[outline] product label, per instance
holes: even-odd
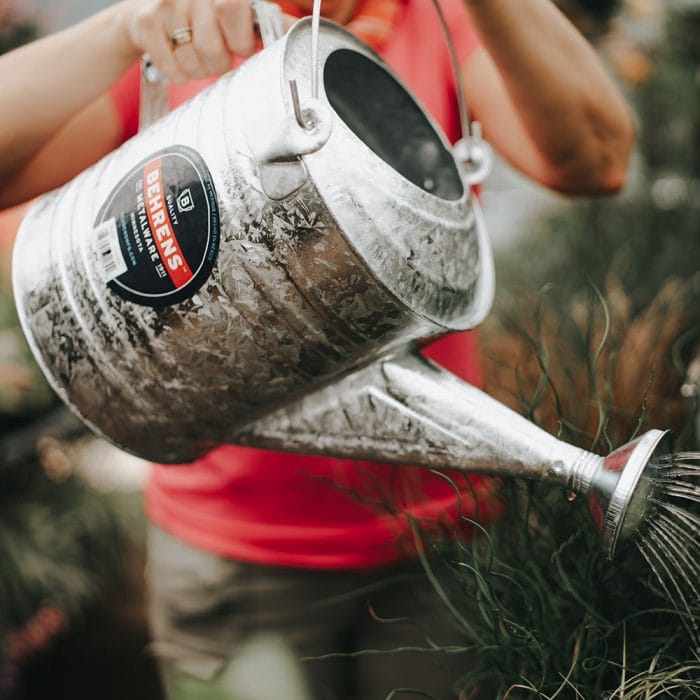
[[[94,241],[100,276],[113,291],[122,297],[139,304],[158,307],[177,303],[194,295],[211,273],[217,255],[219,242],[219,215],[216,194],[210,173],[201,156],[191,148],[177,145],[156,153],[138,165],[118,183],[101,209],[94,226]]]

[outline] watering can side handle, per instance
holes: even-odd
[[[149,54],[143,54],[141,61],[141,73],[139,107],[139,131],[143,130],[168,113],[169,109],[169,98],[168,83],[158,68],[153,62]]]
[[[233,436],[233,443],[268,449],[340,457],[507,476],[543,479],[569,485],[573,475],[589,457],[590,453],[562,442],[478,389],[419,355],[413,346],[400,353],[380,359],[248,425]]]

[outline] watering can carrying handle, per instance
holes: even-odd
[[[251,5],[254,17],[254,23],[260,34],[263,46],[266,47],[272,44],[284,34],[285,30],[282,11],[280,6],[275,3],[264,0],[251,0]]]

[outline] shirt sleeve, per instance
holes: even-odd
[[[139,121],[140,77],[140,64],[136,63],[113,85],[108,94],[112,101],[120,124],[121,134],[121,142],[126,141],[137,133]]]

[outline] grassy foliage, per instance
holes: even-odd
[[[532,698],[700,698],[700,655],[680,613],[636,551],[626,551],[614,565],[607,560],[584,499],[571,500],[558,488],[516,481],[503,483],[508,506],[505,519],[469,543],[458,543],[448,551],[435,544],[443,565],[434,573],[437,584],[444,587],[457,624],[464,631],[465,643],[477,651],[478,667],[467,671],[462,681],[465,695],[479,685],[484,697]],[[566,441],[604,454],[649,427],[671,427],[682,439],[688,419],[679,389],[683,380],[683,338],[697,337],[698,319],[693,286],[674,278],[668,279],[645,307],[636,305],[623,290],[618,278],[610,272],[603,292],[585,284],[581,289],[572,284],[513,292],[499,304],[500,314],[487,323],[483,336],[488,391]],[[700,620],[700,600],[692,601],[692,613]]]
[[[687,250],[700,250],[700,227],[695,227],[695,212],[686,212],[683,225],[661,237],[636,235],[633,228],[659,225],[655,217],[639,221],[645,210],[626,205],[603,212],[599,202],[589,202],[552,221],[501,261],[498,307],[482,331],[483,360],[488,392],[562,439],[595,452],[606,453],[650,427],[672,428],[682,448],[696,450],[687,403],[680,393],[687,364],[700,338],[698,259]],[[464,697],[478,685],[485,698],[700,698],[700,654],[683,618],[636,551],[627,551],[614,565],[607,561],[583,498],[570,501],[559,489],[510,481],[503,486],[509,506],[505,519],[475,540],[442,552],[443,564],[435,579],[444,585],[467,644],[474,647],[480,664],[463,676]],[[691,601],[693,617],[700,620],[700,600]]]
[[[633,181],[623,198],[582,201],[554,213],[497,262],[497,303],[481,334],[486,391],[567,442],[604,454],[650,427],[672,428],[678,449],[698,450],[693,413],[698,408],[680,394],[688,364],[700,349],[700,209],[697,196],[700,173],[700,101],[696,87],[697,57],[698,8],[687,3],[683,12],[669,15],[669,44],[656,52],[653,77],[635,95],[640,122],[640,151]],[[516,481],[503,483],[509,506],[505,518],[478,537],[445,550],[443,545],[430,545],[441,564],[430,573],[443,591],[466,646],[474,648],[477,666],[466,670],[461,683],[462,697],[628,699],[700,697],[700,650],[689,632],[688,615],[700,621],[700,601],[691,597],[690,613],[680,613],[636,550],[623,551],[614,565],[607,561],[583,498],[571,501],[559,489]]]

